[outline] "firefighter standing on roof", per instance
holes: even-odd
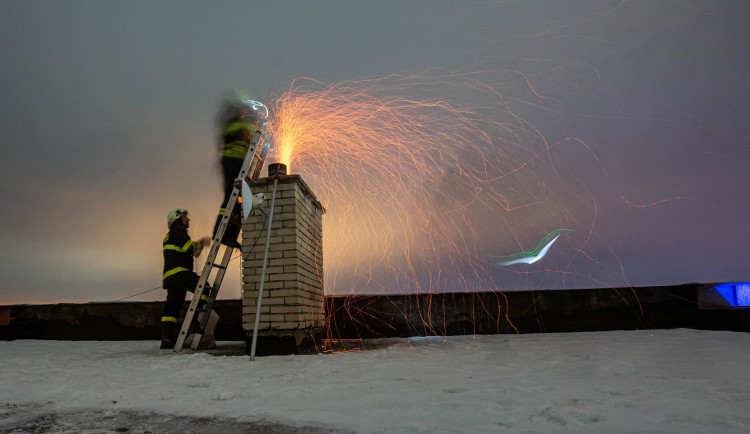
[[[204,246],[209,245],[211,241],[208,237],[204,237],[197,241],[192,241],[187,232],[190,222],[187,209],[175,209],[169,212],[167,220],[169,231],[163,241],[164,268],[163,273],[163,288],[167,290],[167,297],[163,312],[161,332],[161,349],[168,349],[175,348],[178,318],[185,300],[186,293],[194,291],[199,280],[199,275],[193,272],[193,258],[199,256]],[[208,299],[210,289],[208,285],[204,288],[198,310],[202,309]],[[191,328],[198,326],[195,315]]]
[[[224,197],[213,232],[214,237],[225,212],[226,207],[234,187],[234,181],[240,172],[250,146],[253,136],[258,129],[260,114],[256,107],[260,104],[236,92],[226,100],[219,119],[221,130],[219,141],[223,179]],[[241,247],[237,240],[241,228],[240,207],[236,206],[233,210],[226,229],[221,241],[222,244],[237,248]]]

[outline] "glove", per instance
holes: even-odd
[[[193,255],[194,257],[198,257],[201,253],[204,247],[209,245],[211,241],[210,237],[204,236],[194,243],[193,250]]]

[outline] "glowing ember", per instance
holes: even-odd
[[[274,142],[272,159],[288,165],[290,173],[299,173],[306,179],[327,209],[324,233],[325,286],[327,294],[412,293],[501,290],[492,256],[500,252],[519,251],[555,228],[565,225],[590,233],[595,206],[575,174],[566,173],[558,157],[585,148],[580,141],[564,139],[554,144],[516,112],[512,101],[506,100],[498,87],[485,84],[466,74],[425,74],[417,76],[392,76],[327,85],[310,79],[299,79],[270,104],[271,116],[268,127]],[[544,100],[527,86],[527,92],[533,102]],[[570,246],[557,243],[556,247],[572,255]],[[525,79],[513,83],[529,86]]]

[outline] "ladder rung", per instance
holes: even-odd
[[[212,265],[214,268],[225,269],[226,271],[227,267],[225,266],[223,266],[219,264],[213,263]]]

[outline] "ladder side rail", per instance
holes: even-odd
[[[183,349],[184,342],[187,337],[187,333],[200,301],[202,292],[208,279],[220,246],[220,241],[227,227],[229,218],[237,202],[240,190],[235,186],[225,207],[224,215],[218,227],[197,285],[193,292],[193,296],[181,328],[174,348],[174,352],[179,352]],[[243,179],[249,171],[255,171],[258,160],[256,153],[258,143],[262,137],[262,132],[258,129],[254,134],[241,170],[238,179]],[[215,292],[218,293],[218,287]]]
[[[234,248],[230,247],[226,247],[222,260],[215,277],[210,289],[204,309],[206,313],[200,321],[201,330],[205,330],[210,317],[214,302],[215,302],[228,265],[234,252]],[[203,333],[196,333],[191,345],[191,349],[196,350],[198,349]]]
[[[217,297],[227,268],[234,250],[233,248],[227,247],[223,258],[219,266],[214,262],[209,264],[208,257],[203,271],[209,273],[212,267],[219,268],[215,277],[208,296],[209,298],[205,306],[206,313],[210,314],[213,304]],[[217,232],[218,239],[214,239],[212,246],[217,246],[217,252],[210,257],[213,261],[218,254],[218,247],[221,243],[217,241],[222,237],[228,223],[223,220]],[[234,201],[232,205],[228,203],[225,209],[225,215],[230,215],[237,201],[240,192],[239,188],[235,187],[230,198],[229,202]],[[254,157],[250,167],[251,172],[257,165],[262,165],[262,161]],[[202,328],[206,324],[201,324]],[[208,316],[205,317],[207,322]]]
[[[256,167],[254,171],[250,172],[252,175],[252,179],[256,179],[260,177],[261,172],[271,145],[270,142],[266,142],[261,145],[261,150],[259,154],[260,164]]]
[[[234,250],[233,248],[227,247],[224,254],[221,264],[217,266],[218,270],[209,291],[208,299],[203,309],[206,313],[200,322],[201,329],[204,330],[210,318],[210,314],[222,283]],[[260,156],[256,155],[253,159],[250,165],[250,170],[246,173],[252,174],[254,178],[258,177],[260,173],[269,147],[267,145],[261,152]],[[200,340],[203,334],[201,333],[196,333],[191,344],[191,349],[197,350],[200,344]],[[235,180],[235,187],[232,194],[239,194],[238,180],[243,178],[242,170],[239,175]],[[235,201],[231,207],[228,203],[225,210],[225,215],[230,215],[236,203],[236,197]],[[226,228],[220,228],[216,233],[222,235]],[[214,239],[214,244],[218,241]],[[247,168],[247,165],[242,166]]]
[[[194,316],[204,287],[209,276],[211,265],[207,263],[203,272],[200,276],[198,283],[196,287],[189,307],[184,319],[174,348],[174,352],[180,352],[183,346],[191,323]],[[218,244],[215,249],[218,251]],[[214,251],[214,256],[217,254]]]
[[[248,151],[239,173],[234,182],[234,187],[229,199],[225,206],[224,215],[221,220],[213,239],[213,244],[219,244],[228,225],[229,218],[237,203],[237,199],[240,193],[241,185],[238,185],[238,181],[240,181],[246,177],[248,173],[253,173],[260,162],[261,166],[263,162],[258,155],[258,144],[261,140],[263,134],[261,130],[256,130],[249,146]]]
[[[206,314],[200,322],[201,329],[204,330],[208,322],[214,303],[218,296],[219,291],[234,250],[234,248],[226,247],[224,255],[220,265],[216,266],[217,270],[213,283],[210,287],[208,298],[204,307]],[[259,173],[258,167],[262,167],[264,161],[258,158],[254,158],[251,164],[249,173]],[[191,349],[197,350],[200,344],[202,333],[196,333],[191,344]],[[236,196],[235,203],[230,207],[228,203],[225,210],[225,215],[230,215],[236,203]],[[235,185],[232,195],[239,194],[239,188]],[[223,236],[224,228],[221,228],[216,231]],[[208,272],[210,273],[211,265],[207,263]],[[237,185],[237,179],[241,179],[242,171],[235,181]],[[215,239],[213,244],[218,246],[220,244]],[[186,333],[182,346],[184,341],[187,337]]]
[[[221,245],[220,240],[227,226],[229,217],[239,194],[239,190],[235,187],[225,208],[225,214],[218,228],[210,250],[202,271],[199,281],[193,292],[193,296],[187,312],[184,318],[182,326],[175,345],[174,351],[177,352],[181,351],[188,333],[189,328],[198,306],[204,288],[213,267],[216,256]]]
[[[254,164],[256,158],[262,166],[265,155],[261,156],[262,150],[262,139],[263,133],[261,130],[257,130],[254,135],[250,145],[244,162],[239,174],[236,178],[235,181],[244,179],[250,173],[254,173],[256,167]]]
[[[208,314],[210,313],[217,296],[230,261],[235,249],[227,247],[221,262],[216,274],[208,295],[209,299],[206,304],[205,308]]]
[[[218,270],[213,283],[210,288],[209,303],[206,304],[207,313],[209,313],[218,293],[220,288],[234,249],[232,248],[226,248],[224,257],[219,265],[214,265]],[[257,171],[257,167],[261,167],[263,164],[263,160],[258,158],[254,158],[251,163],[250,168],[250,172]],[[239,196],[239,188],[235,187],[232,194],[237,193]],[[236,198],[235,203],[231,208],[233,209],[236,205]],[[231,215],[231,212],[227,213]]]

